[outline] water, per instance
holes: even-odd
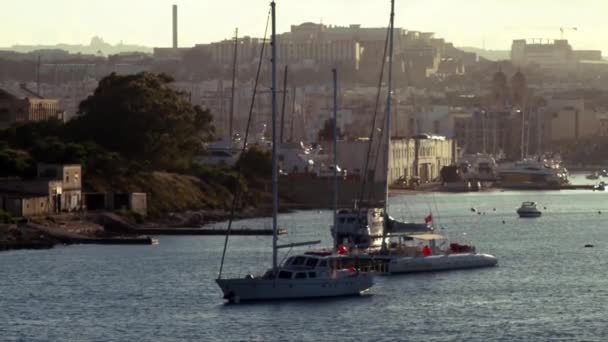
[[[499,267],[484,269],[386,277],[379,277],[369,295],[341,299],[233,305],[222,305],[220,290],[215,284],[223,237],[161,237],[159,246],[72,246],[43,251],[14,251],[0,254],[0,341],[254,341],[285,340],[292,341],[345,340],[506,341],[519,340],[542,341],[604,341],[608,335],[608,281],[606,277],[608,255],[608,229],[605,220],[608,215],[608,193],[585,191],[562,192],[506,192],[459,194],[430,194],[392,198],[390,210],[394,217],[421,220],[432,210],[435,221],[454,239],[475,244],[479,250],[497,255]],[[226,271],[241,274],[263,272],[270,262],[270,237],[233,237],[230,242]],[[326,244],[329,240],[330,211],[309,211],[280,216],[280,224],[290,229],[290,235],[281,240],[298,241],[321,238]],[[540,219],[517,219],[515,209],[520,203],[532,199],[547,208]],[[268,218],[238,223],[249,226],[270,224]],[[595,248],[582,248],[587,243],[595,244]]]

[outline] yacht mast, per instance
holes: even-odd
[[[238,44],[238,28],[236,28],[235,31],[234,47],[233,56],[232,74],[231,95],[230,111],[229,124],[229,133],[228,142],[232,143],[234,132],[233,133],[234,111],[235,87],[237,70]]]
[[[391,8],[389,28],[389,46],[388,61],[387,94],[386,112],[385,121],[386,123],[384,128],[386,136],[385,157],[385,162],[386,178],[385,187],[384,210],[385,220],[388,220],[388,210],[390,167],[390,154],[391,132],[391,113],[392,91],[392,70],[393,56],[394,34],[394,7],[395,5],[394,0],[391,0]],[[381,250],[386,250],[387,246],[386,247],[387,222],[384,222],[384,225]]]
[[[278,173],[277,150],[278,139],[277,135],[276,110],[276,57],[276,23],[275,2],[271,1],[271,18],[272,22],[271,27],[271,55],[272,85],[271,89],[272,99],[272,200],[273,204],[272,213],[273,239],[273,271],[276,276],[278,266],[277,261],[277,224],[278,202]]]
[[[387,97],[385,127],[386,141],[385,152],[386,180],[384,209],[386,214],[388,207],[388,203],[389,181],[390,171],[389,167],[390,155],[391,131],[391,114],[392,92],[392,71],[393,53],[394,21],[394,0],[391,0],[391,9],[389,29],[389,43],[388,66]]]
[[[334,234],[333,238],[334,244],[334,248],[336,248],[338,244],[337,238],[338,236],[337,228],[338,230],[337,220],[338,198],[338,173],[337,169],[338,165],[337,150],[338,130],[337,125],[337,68],[332,69],[333,79],[333,120],[334,126],[333,133],[334,165],[334,185],[333,208],[333,228]]]

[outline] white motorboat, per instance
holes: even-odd
[[[273,205],[272,216],[273,220],[272,267],[262,276],[248,275],[242,278],[222,279],[222,273],[229,233],[226,237],[219,275],[216,281],[223,293],[224,298],[232,302],[263,300],[298,299],[317,297],[329,297],[353,295],[357,295],[371,288],[373,284],[372,276],[349,265],[342,267],[337,263],[330,263],[332,256],[296,256],[288,258],[282,265],[278,265],[278,250],[319,243],[318,241],[277,245],[278,230],[277,225],[278,203],[278,148],[276,97],[276,51],[275,2],[271,1],[272,29],[271,49],[272,57],[272,130],[273,134],[272,153],[272,191]]]
[[[537,207],[537,203],[535,202],[523,202],[521,206],[517,210],[518,215],[522,218],[532,218],[539,217],[543,214],[542,213]]]
[[[555,164],[550,164],[534,159],[526,159],[515,163],[501,165],[498,171],[501,184],[504,187],[525,187],[523,188],[538,186],[558,186],[564,184],[568,184],[568,174],[566,170],[561,168]]]
[[[602,181],[595,186],[593,188],[594,191],[606,191],[606,183]]]

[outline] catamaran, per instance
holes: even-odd
[[[231,302],[263,300],[296,299],[319,297],[330,297],[354,295],[358,295],[372,287],[373,279],[370,273],[362,272],[358,269],[339,261],[341,257],[330,255],[297,255],[287,258],[285,262],[279,265],[278,260],[278,250],[284,248],[291,248],[319,243],[321,241],[314,241],[281,245],[277,244],[278,184],[278,156],[277,152],[278,142],[277,128],[276,73],[276,29],[275,2],[271,1],[272,32],[271,40],[272,68],[272,163],[272,190],[273,204],[272,217],[273,237],[272,248],[273,252],[272,261],[272,267],[261,276],[248,275],[243,278],[222,278],[223,257],[219,275],[216,281],[223,293],[224,298]]]
[[[427,216],[425,224],[407,223],[399,222],[388,216],[388,204],[389,182],[387,174],[385,185],[384,208],[374,208],[337,211],[334,215],[339,216],[332,228],[332,234],[335,238],[334,245],[342,246],[346,243],[346,250],[350,250],[349,255],[341,260],[348,264],[353,264],[368,269],[387,274],[429,271],[437,271],[495,266],[498,258],[488,254],[477,253],[475,246],[463,245],[452,243],[447,247],[443,247],[448,240],[445,236],[437,234],[432,223],[432,215]],[[388,174],[390,155],[391,130],[392,77],[395,1],[391,0],[391,8],[388,41],[388,69],[387,92],[384,133],[384,169]],[[370,140],[370,150],[372,145]]]

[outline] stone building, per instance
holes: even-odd
[[[383,183],[388,176],[389,184],[393,184],[400,179],[407,179],[418,176],[422,182],[429,182],[439,177],[441,168],[453,164],[455,160],[455,141],[441,136],[425,135],[419,135],[414,137],[394,137],[391,141],[389,165],[389,170],[385,173],[381,171],[385,168],[384,148],[378,149],[377,143],[373,145],[369,157],[368,178],[376,183]],[[347,170],[349,175],[356,175],[363,176],[368,152],[369,140],[356,140],[354,141],[338,141],[338,164]],[[374,173],[374,167],[379,171]]]
[[[38,164],[38,170],[37,174],[39,179],[49,181],[50,184],[56,184],[49,193],[52,209],[57,212],[62,211],[74,211],[80,209],[82,204],[82,174],[81,165],[77,164],[68,165],[54,164]]]
[[[9,127],[14,124],[19,123],[42,121],[54,119],[63,120],[63,112],[60,108],[58,100],[42,98],[33,94],[28,95],[16,94],[11,93],[5,90],[0,89],[0,129]]]

